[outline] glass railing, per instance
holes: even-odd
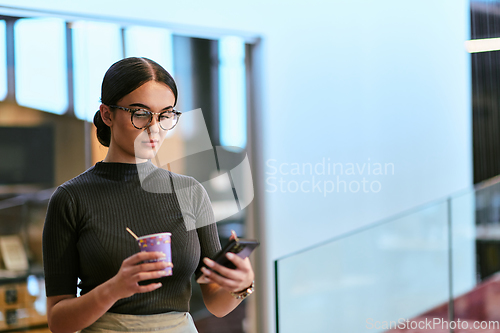
[[[500,313],[497,309],[500,302],[500,275],[495,274],[500,271],[500,179],[493,179],[472,189],[463,191],[440,201],[435,202],[300,252],[279,259],[275,261],[277,331],[281,333],[306,332],[417,332],[468,332],[478,328],[482,332],[499,332]]]

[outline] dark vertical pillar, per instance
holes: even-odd
[[[500,174],[500,55],[500,51],[490,51],[488,52],[476,53],[471,55],[472,100],[473,174],[475,184]],[[488,3],[472,0],[471,5],[471,39],[496,38],[500,37],[500,16],[497,3]]]
[[[195,103],[195,108],[201,107],[206,122],[210,138],[213,146],[220,146],[219,133],[219,115],[218,62],[218,42],[213,40],[191,38],[191,45],[192,70],[193,96]]]
[[[6,20],[6,45],[7,77],[7,95],[6,100],[15,101],[15,52],[14,29],[14,25],[17,20],[13,18]]]
[[[67,83],[68,91],[67,89],[68,99],[68,109],[66,113],[68,115],[73,116],[75,115],[74,110],[74,74],[73,51],[72,34],[71,23],[67,22],[66,25],[66,48],[67,70]]]

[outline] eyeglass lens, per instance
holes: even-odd
[[[152,119],[152,113],[145,111],[137,111],[133,113],[132,119],[133,125],[137,128],[145,128]],[[158,114],[160,127],[165,130],[172,129],[176,124],[178,120],[178,115],[172,112],[165,112],[159,115]]]

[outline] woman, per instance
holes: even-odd
[[[220,247],[212,209],[206,192],[200,184],[192,178],[157,168],[150,161],[167,134],[177,123],[180,113],[173,109],[177,101],[177,88],[171,75],[155,62],[145,58],[126,58],[112,65],[103,79],[100,108],[94,118],[99,141],[109,148],[105,159],[78,176],[58,187],[49,202],[43,236],[43,249],[49,326],[52,332],[140,331],[173,332],[197,332],[188,311],[191,292],[191,277],[203,262],[218,274],[202,268],[204,282],[201,286],[204,302],[210,312],[221,317],[232,311],[241,301],[241,297],[253,284],[254,274],[248,258],[243,260],[236,256],[227,257],[236,265],[236,269],[223,268],[207,258],[219,251]],[[127,226],[139,236],[167,231],[172,233],[173,276],[164,276],[165,262],[143,262],[160,258],[163,254],[156,252],[140,252],[137,243],[126,231]],[[78,278],[82,296],[76,297]]]

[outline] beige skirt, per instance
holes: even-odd
[[[81,333],[108,332],[148,332],[171,333],[198,333],[191,315],[187,312],[169,312],[169,313],[153,315],[129,315],[110,313],[106,313],[94,323],[81,331]]]

